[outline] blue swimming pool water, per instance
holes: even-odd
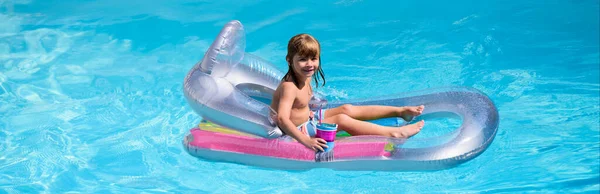
[[[91,193],[186,192],[246,193],[253,192],[301,193],[315,191],[330,193],[467,192],[585,192],[596,193],[600,191],[600,154],[599,1],[574,0],[564,1],[373,1],[351,0],[326,1],[224,1],[160,0],[150,1],[0,0],[0,193],[75,192]],[[185,153],[181,140],[200,119],[188,106],[182,94],[182,81],[188,70],[198,61],[223,25],[233,19],[241,20],[247,31],[247,51],[264,58],[283,68],[287,40],[296,33],[309,32],[321,41],[323,66],[328,83],[322,90],[332,99],[363,98],[447,86],[470,86],[485,92],[497,105],[501,118],[498,134],[488,150],[475,159],[455,168],[430,172],[351,172],[322,169],[294,172],[200,160]],[[429,136],[448,129],[439,123],[426,126],[416,138]]]

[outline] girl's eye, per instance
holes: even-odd
[[[306,61],[308,59],[304,58],[300,58],[299,61]]]

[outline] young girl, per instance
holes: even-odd
[[[338,124],[338,130],[343,130],[352,135],[379,135],[391,137],[399,137],[408,138],[418,133],[424,125],[424,121],[420,121],[416,123],[400,127],[392,127],[382,126],[364,121],[382,118],[398,116],[409,122],[414,117],[422,113],[424,106],[403,107],[383,106],[353,106],[348,104],[338,107],[326,110],[320,110],[315,113],[310,111],[308,104],[313,94],[311,86],[311,79],[313,76],[318,87],[319,81],[318,76],[320,76],[323,80],[323,86],[325,83],[324,75],[320,65],[320,45],[315,38],[307,34],[300,34],[291,38],[288,44],[288,52],[286,58],[288,65],[288,71],[283,78],[281,83],[275,91],[271,107],[278,112],[277,123],[280,129],[286,134],[292,137],[310,149],[323,151],[327,147],[326,141],[320,138],[310,137],[316,133],[316,120],[322,119],[322,122]],[[319,75],[314,76],[316,72]]]

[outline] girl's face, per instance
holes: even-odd
[[[294,71],[298,78],[311,78],[318,69],[319,67],[319,57],[317,56],[310,57],[300,56],[297,54],[295,54],[292,60],[292,67]]]

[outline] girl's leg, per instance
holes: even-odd
[[[347,104],[338,107],[325,110],[325,118],[332,117],[340,114],[344,114],[358,120],[373,120],[382,118],[393,117],[401,117],[407,121],[412,120],[413,117],[421,114],[424,108],[423,105],[419,106],[402,107],[388,106],[379,106],[375,105],[361,106],[354,106]]]
[[[406,138],[410,137],[418,133],[424,125],[424,120],[410,125],[399,127],[392,127],[382,126],[368,122],[355,119],[347,115],[343,114],[339,114],[334,116],[330,116],[324,119],[324,122],[331,123],[338,123],[338,130],[343,130],[354,136],[357,135],[379,135],[391,137]]]

